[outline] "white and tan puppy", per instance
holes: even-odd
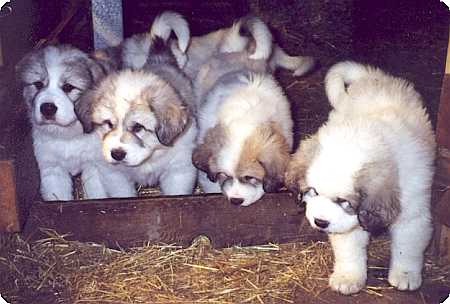
[[[159,185],[163,194],[168,195],[191,194],[195,185],[197,172],[191,161],[191,157],[197,133],[196,123],[192,115],[194,111],[194,101],[191,82],[178,67],[176,60],[168,44],[168,38],[173,24],[184,26],[182,22],[176,22],[172,19],[158,17],[152,27],[147,58],[141,58],[142,70],[138,64],[132,69],[127,69],[112,73],[92,90],[85,94],[76,108],[87,132],[94,130],[103,137],[103,155],[107,161],[118,166],[134,181],[144,185]],[[174,30],[175,34],[179,34],[179,30]]]
[[[202,65],[194,82],[194,86],[199,109],[197,115],[199,129],[198,144],[193,154],[193,163],[200,170],[199,181],[201,188],[206,192],[222,192],[234,205],[248,206],[262,197],[264,193],[277,191],[283,185],[285,172],[289,159],[289,153],[292,147],[292,122],[289,103],[281,88],[267,70],[269,52],[261,51],[256,59],[249,59],[253,55],[244,50],[239,52],[229,52],[216,54],[206,63]]]
[[[23,89],[23,96],[27,106],[32,129],[33,146],[40,172],[40,192],[44,200],[73,200],[72,176],[80,173],[84,191],[85,198],[126,197],[136,195],[134,185],[128,182],[127,178],[103,160],[101,152],[101,139],[95,134],[85,134],[74,108],[82,93],[89,88],[104,75],[102,69],[82,51],[66,45],[50,46],[30,53],[22,59],[16,67],[18,79]]]
[[[334,270],[329,282],[332,289],[344,294],[356,293],[365,286],[367,275],[367,247],[370,233],[388,229],[392,240],[389,283],[400,290],[415,290],[421,286],[424,252],[431,237],[432,229],[430,209],[430,201],[435,145],[432,127],[419,95],[411,84],[402,79],[391,76],[378,69],[352,62],[341,62],[330,68],[325,80],[327,96],[333,108],[326,123],[311,137],[302,141],[289,166],[286,178],[287,186],[303,192],[303,200],[306,204],[306,217],[313,227],[328,233],[335,257]]]

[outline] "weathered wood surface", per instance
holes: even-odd
[[[166,243],[187,246],[199,235],[206,235],[211,241],[213,246],[217,248],[234,245],[252,245],[273,242],[279,243],[299,239],[304,217],[296,203],[292,193],[279,193],[277,194],[267,194],[258,202],[248,207],[240,207],[232,205],[220,194],[143,198],[118,199],[64,202],[35,202],[32,208],[24,232],[25,236],[36,239],[44,236],[38,228],[46,228],[53,229],[62,234],[69,234],[68,239],[75,240],[103,243],[110,247],[127,247],[141,245],[146,242],[155,243]]]
[[[20,223],[16,199],[16,192],[14,170],[14,166],[12,161],[5,160],[1,160],[0,163],[0,232],[18,232],[21,226]]]
[[[439,108],[436,133],[436,137],[438,145],[447,149],[450,149],[450,74],[445,74],[443,81]]]

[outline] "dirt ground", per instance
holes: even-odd
[[[388,0],[369,1],[361,0],[330,0],[316,1],[312,0],[296,1],[292,0],[240,1],[171,1],[160,2],[124,1],[125,31],[126,35],[146,30],[154,15],[165,9],[172,9],[183,13],[191,24],[193,33],[201,34],[231,23],[234,18],[250,12],[260,16],[269,23],[275,34],[277,41],[292,54],[312,55],[317,59],[316,69],[304,77],[294,78],[285,71],[278,72],[277,77],[291,100],[294,120],[296,144],[306,135],[314,132],[326,119],[329,109],[323,87],[323,80],[328,67],[340,60],[350,59],[372,64],[383,68],[392,74],[411,80],[422,95],[433,123],[435,126],[448,41],[449,9],[440,1]],[[294,303],[441,303],[450,292],[450,287],[437,281],[427,281],[418,292],[400,292],[393,290],[383,290],[383,296],[364,293],[349,297],[339,295],[327,289],[317,298],[300,289],[296,291]],[[73,30],[66,30],[61,37],[63,42],[71,42],[87,49],[86,18],[83,14],[71,25]],[[11,98],[2,107],[0,127],[8,128],[13,117],[23,123],[23,107],[13,102],[16,98]],[[48,34],[54,24],[54,20],[40,18],[33,33],[35,40]],[[57,303],[57,299],[50,294],[47,302],[29,290],[25,292],[30,292],[29,303]],[[387,282],[376,278],[386,278],[387,273],[369,272],[369,280],[381,286],[387,286]],[[0,71],[0,83],[6,83],[13,77],[8,71]],[[0,138],[0,151],[8,148],[6,143]],[[12,87],[0,90],[1,96],[10,95],[4,92]]]

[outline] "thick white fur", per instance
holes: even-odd
[[[166,41],[168,40],[172,31],[176,34],[177,40],[172,42],[171,47],[180,68],[184,66],[187,59],[185,53],[190,40],[190,31],[187,21],[178,13],[167,11],[156,17],[153,23],[149,33],[138,34],[124,40],[122,46],[122,54],[123,68],[128,68],[139,69],[143,67],[147,60],[153,38],[157,36]]]
[[[184,53],[188,46],[190,38],[190,31],[187,22],[180,14],[170,11],[166,11],[157,17],[154,21],[151,28],[150,34],[152,37],[157,36],[161,37],[166,42],[170,36],[171,31],[173,30],[178,40],[178,48]]]
[[[431,237],[432,230],[430,208],[430,197],[435,147],[433,131],[420,97],[411,84],[402,79],[393,77],[380,70],[352,62],[341,62],[332,67],[325,78],[326,91],[333,109],[326,124],[322,126],[315,136],[317,140],[317,150],[310,163],[306,173],[306,184],[316,190],[319,195],[306,197],[307,209],[306,215],[312,226],[317,227],[314,220],[321,219],[330,222],[330,226],[322,230],[329,233],[335,257],[334,271],[329,282],[332,289],[348,295],[357,292],[365,286],[367,268],[366,263],[367,258],[366,247],[368,243],[369,233],[361,229],[355,215],[344,213],[331,199],[338,197],[346,197],[355,191],[355,175],[365,166],[382,163],[393,169],[388,172],[399,174],[395,180],[398,184],[400,212],[389,228],[392,241],[389,283],[400,290],[414,290],[421,286],[424,252]],[[370,176],[371,180],[377,181],[386,177]],[[302,153],[301,149],[296,153]]]
[[[112,166],[106,163],[102,157],[101,150],[101,140],[97,134],[85,134],[80,123],[75,115],[73,103],[81,93],[77,88],[67,95],[62,90],[63,81],[68,82],[81,88],[84,79],[76,78],[64,62],[68,60],[82,60],[88,57],[80,51],[70,47],[56,47],[50,46],[43,50],[36,59],[22,64],[20,77],[24,84],[23,93],[29,107],[29,113],[32,126],[33,147],[40,172],[40,192],[44,200],[73,200],[72,176],[80,173],[84,191],[85,198],[127,197],[135,196],[136,192],[133,184],[128,182],[126,178]],[[45,102],[54,103],[58,108],[54,120],[46,120],[40,112],[40,105]],[[46,86],[39,91],[31,84],[36,81],[43,81]]]

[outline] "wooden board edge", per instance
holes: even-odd
[[[272,243],[281,243],[303,239],[302,231],[305,226],[303,213],[297,205],[294,196],[287,192],[274,194],[267,194],[259,201],[248,207],[238,207],[233,205],[221,194],[183,196],[94,200],[62,202],[35,202],[31,209],[23,234],[26,239],[34,240],[46,237],[45,230],[55,231],[71,240],[99,243],[114,248],[127,248],[150,243],[162,243],[189,246],[194,239],[200,235],[207,235],[214,247],[219,248],[237,245],[245,246]]]

